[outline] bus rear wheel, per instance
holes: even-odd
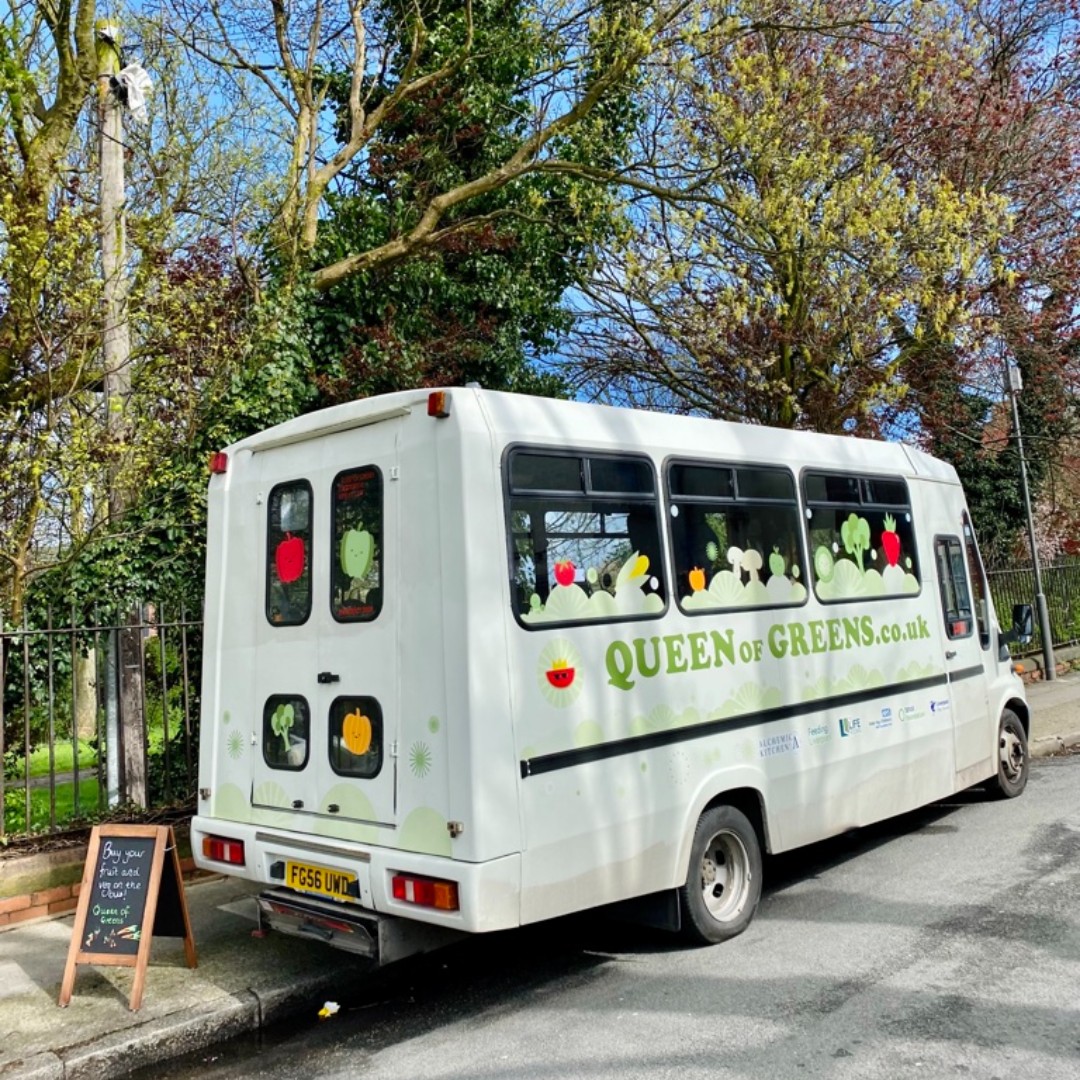
[[[990,782],[990,793],[997,798],[1014,798],[1023,792],[1027,784],[1030,760],[1026,732],[1018,716],[1010,709],[1005,709],[999,722],[997,768],[997,774]]]
[[[762,854],[756,831],[746,816],[735,807],[717,806],[705,811],[699,819],[692,844],[688,881],[679,891],[683,930],[690,940],[703,944],[719,943],[737,935],[746,929],[752,919],[760,899],[762,884]]]

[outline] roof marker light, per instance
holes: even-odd
[[[430,417],[439,418],[447,418],[450,414],[450,395],[444,391],[435,391],[428,394],[428,401],[427,412]]]
[[[217,452],[211,455],[209,462],[209,469],[211,473],[217,475],[226,473],[228,465],[228,457],[226,453],[222,452]]]

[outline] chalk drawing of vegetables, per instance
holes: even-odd
[[[271,717],[271,728],[274,734],[282,738],[285,752],[288,753],[290,748],[289,735],[295,719],[293,704],[280,704]]]
[[[866,520],[851,513],[841,527],[841,537],[845,550],[855,558],[861,572],[864,572],[863,554],[869,548],[871,540],[870,526]]]

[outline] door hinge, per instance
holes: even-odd
[[[389,472],[389,476],[391,480],[395,481],[400,479],[400,470],[399,466],[395,465],[390,467]]]
[[[391,741],[388,746],[388,755],[392,758],[397,758],[398,754],[398,741]]]

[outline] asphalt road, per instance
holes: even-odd
[[[976,793],[766,863],[766,892],[755,922],[740,939],[707,949],[687,949],[666,935],[586,916],[480,939],[373,973],[362,997],[341,1000],[338,1016],[263,1035],[148,1074],[159,1080],[265,1077],[522,1080],[572,1078],[718,1077],[757,1080],[814,1077],[1076,1080],[1080,1077],[1080,755],[1035,762],[1027,794],[1011,803],[986,802]]]

